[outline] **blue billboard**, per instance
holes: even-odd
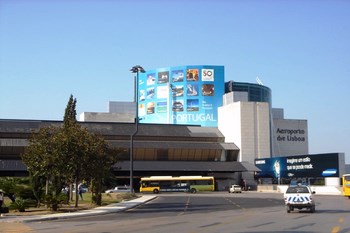
[[[163,68],[149,71],[139,74],[138,87],[138,103],[139,123],[146,123],[173,124],[190,125],[199,125],[209,127],[217,127],[218,121],[218,107],[222,106],[222,98],[224,94],[224,66],[215,66],[203,65],[201,66],[186,66]]]
[[[280,157],[269,158],[263,159],[255,159],[255,164],[261,171],[256,173],[256,178],[289,178],[312,177],[339,177],[339,159],[338,154],[329,154],[305,155],[294,156]]]

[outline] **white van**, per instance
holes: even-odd
[[[126,193],[131,192],[131,191],[130,187],[126,186],[118,186],[113,189],[106,190],[105,193]]]

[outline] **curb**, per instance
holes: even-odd
[[[93,209],[75,212],[67,213],[61,213],[45,215],[30,216],[26,217],[20,216],[15,216],[7,217],[5,216],[0,219],[0,222],[24,222],[22,223],[30,222],[47,221],[51,220],[66,219],[74,217],[86,217],[90,216],[101,215],[111,213],[115,213],[127,210],[148,202],[156,198],[156,196],[143,196],[136,199],[119,203],[111,204],[107,206],[97,207]]]

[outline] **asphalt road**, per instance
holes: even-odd
[[[102,215],[98,216],[37,223],[24,223],[27,232],[48,232],[52,233],[73,232],[97,232],[106,233],[111,232],[156,233],[176,232],[189,233],[209,233],[216,232],[221,233],[244,232],[300,232],[324,232],[341,233],[350,232],[350,199],[340,196],[330,196],[316,195],[316,213],[309,213],[305,211],[295,211],[287,214],[284,204],[282,194],[268,193],[247,192],[240,194],[231,194],[224,192],[216,192],[205,194],[187,194],[183,193],[175,194],[161,194],[154,200],[137,208],[119,213]]]

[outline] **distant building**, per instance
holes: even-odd
[[[218,129],[224,134],[226,142],[234,142],[240,148],[239,161],[247,161],[253,163],[256,158],[270,157],[271,155],[270,111],[271,107],[271,90],[265,86],[257,84],[230,81],[225,83],[225,94],[223,97],[223,106],[218,108],[219,116],[219,122]]]
[[[127,178],[129,169],[130,143],[130,136],[135,130],[136,108],[137,108],[140,129],[135,137],[135,149],[133,153],[135,160],[135,177],[154,175],[214,175],[217,181],[217,190],[223,190],[233,183],[240,183],[244,177],[251,188],[257,184],[253,173],[260,170],[253,164],[258,160],[259,167],[267,159],[301,155],[306,162],[308,158],[308,125],[307,120],[284,118],[284,110],[280,108],[272,108],[272,90],[259,82],[258,84],[232,81],[225,82],[224,67],[207,65],[169,67],[151,70],[139,74],[139,79],[137,83],[137,103],[113,101],[109,102],[108,112],[85,112],[80,115],[81,124],[93,132],[99,132],[111,145],[125,149],[125,153],[120,155],[121,161],[114,166],[116,174],[122,179]],[[0,174],[16,174],[25,170],[20,160],[20,154],[24,149],[30,132],[43,126],[61,124],[61,122],[39,121],[24,121],[8,120],[0,122]],[[339,166],[342,170],[335,174],[340,175],[345,169]],[[343,162],[341,155],[338,161]]]
[[[134,122],[135,118],[136,108],[136,104],[133,102],[111,101],[109,103],[109,112],[103,113],[105,112],[84,112],[80,114],[79,121],[86,122],[119,122],[130,123]]]
[[[263,85],[259,84],[240,82],[230,81],[225,83],[225,93],[230,95],[227,95],[228,99],[224,98],[229,102],[226,103],[235,102],[240,102],[238,101],[247,102],[265,102],[269,103],[270,107],[272,107],[272,96],[271,89]]]
[[[174,176],[193,175],[214,176],[216,180],[216,184],[217,190],[225,190],[230,184],[240,182],[240,172],[252,172],[258,170],[252,163],[240,162],[237,161],[238,149],[234,143],[225,143],[222,133],[216,128],[208,128],[197,126],[171,125],[158,124],[139,124],[138,132],[134,139],[133,155],[134,163],[134,176],[135,180],[134,184],[138,185],[138,181],[142,176],[161,175],[170,175]],[[38,131],[41,127],[55,126],[59,126],[63,123],[59,121],[11,120],[0,120],[0,176],[23,176],[28,175],[26,167],[22,162],[20,156],[28,145],[28,140],[32,133]],[[113,170],[119,180],[123,184],[129,181],[130,161],[130,135],[135,132],[135,124],[131,123],[87,122],[80,122],[81,126],[86,128],[91,132],[101,135],[112,147],[124,149],[118,156],[118,162],[113,166]]]
[[[308,154],[308,131],[307,120],[289,119],[284,119],[284,110],[281,108],[272,108],[272,96],[270,88],[257,84],[230,81],[225,83],[225,94],[223,97],[223,106],[219,108],[219,129],[225,136],[227,142],[234,142],[240,149],[240,160],[245,161],[254,162],[254,159],[278,156],[301,155]]]

